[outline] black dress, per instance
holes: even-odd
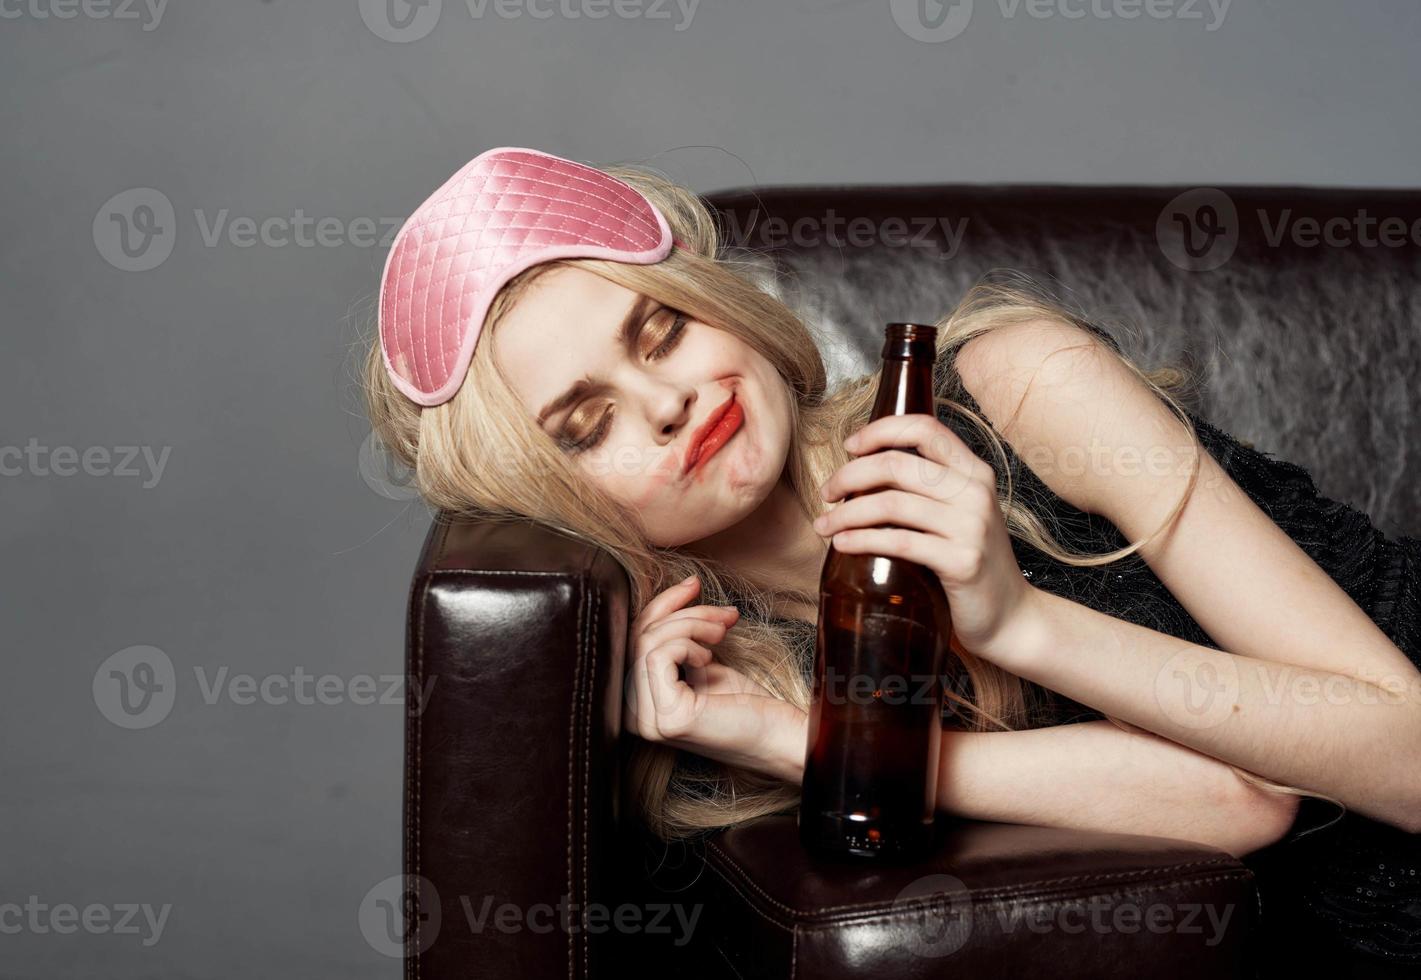
[[[1261,943],[1269,975],[1296,974],[1297,967],[1326,968],[1339,976],[1421,976],[1421,835],[1410,834],[1325,801],[1304,798],[1293,826],[1282,841],[1243,858],[1257,876],[1262,909]],[[1421,540],[1406,535],[1388,539],[1363,512],[1320,495],[1306,469],[1244,445],[1191,412],[1203,445],[1247,495],[1355,601],[1412,662],[1421,665]],[[1013,537],[1013,549],[1025,576],[1037,586],[1120,618],[1204,646],[1219,648],[1136,553],[1104,567],[1066,566]],[[1130,544],[1109,520],[1078,510],[1053,493],[1003,442],[1015,491],[1034,511],[1051,514],[1053,533],[1067,549],[1098,554]],[[984,460],[996,466],[992,452],[969,425],[944,406],[937,415]],[[1101,713],[1050,691],[1057,724],[1103,718]],[[1119,345],[1105,330],[1089,325],[1118,351]],[[969,394],[959,401],[982,414]]]

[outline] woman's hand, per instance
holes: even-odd
[[[692,577],[656,595],[631,623],[625,691],[626,729],[645,739],[687,750],[730,765],[747,768],[797,783],[801,779],[807,740],[807,715],[743,674],[715,661],[710,646],[721,641],[740,616],[734,607],[700,605],[683,608],[699,591],[699,579]]]
[[[1005,666],[1020,630],[1025,628],[1038,591],[1024,577],[1016,561],[997,499],[994,470],[967,447],[957,434],[933,416],[921,413],[876,419],[848,438],[844,447],[855,456],[831,476],[820,489],[824,501],[833,502],[852,492],[862,494],[836,505],[814,522],[815,530],[841,552],[873,554],[906,559],[926,566],[935,572],[949,601],[955,638],[970,653]],[[887,447],[911,446],[920,456]]]

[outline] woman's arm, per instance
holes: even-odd
[[[942,733],[938,787],[938,810],[965,818],[1175,838],[1213,845],[1239,857],[1282,838],[1294,820],[1298,797],[1267,792],[1247,784],[1223,763],[1151,733],[1132,734],[1104,720],[1020,731],[971,733],[947,728]],[[762,770],[794,784],[802,783],[807,737],[807,715],[782,701],[774,710],[768,741],[773,751]]]
[[[1291,826],[1299,802],[1296,796],[1267,792],[1242,781],[1226,764],[1156,735],[1127,733],[1105,719],[1044,728],[1001,732],[943,731],[938,792],[939,810],[967,818],[1175,838],[1212,845],[1238,857],[1279,840]]]
[[[1421,758],[1421,732],[1417,723],[1421,691],[1414,682],[1404,691],[1380,690],[1357,678],[1201,646],[1109,615],[1039,588],[994,662],[1013,673],[1210,758],[1223,760],[1270,779],[1338,797],[1353,810],[1411,832],[1421,831],[1421,817],[1415,807],[1416,759]]]
[[[1010,671],[1109,715],[1269,779],[1333,796],[1355,811],[1413,834],[1421,831],[1421,672],[1355,601],[1239,487],[1209,451],[1197,453],[1189,430],[1126,366],[1083,329],[1029,322],[973,337],[956,362],[963,381],[1017,453],[1055,493],[1081,510],[1107,518],[1130,542],[1150,536],[1179,507],[1171,522],[1137,553],[1221,650],[1189,643],[1036,588],[1037,601],[1012,601],[1014,611],[1037,607],[1036,626],[1020,649],[1005,648],[1000,659],[967,643],[968,648]],[[1195,465],[1197,482],[1185,496]]]

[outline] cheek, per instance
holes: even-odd
[[[671,481],[670,475],[654,473],[642,480],[633,482],[628,487],[630,500],[633,507],[644,510],[665,493],[665,489]]]
[[[659,452],[653,456],[632,447],[624,447],[619,451],[612,451],[594,456],[582,464],[586,476],[623,504],[635,509],[645,509],[667,493],[667,488],[677,480],[677,458],[673,453]]]

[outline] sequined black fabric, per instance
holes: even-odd
[[[1285,839],[1245,859],[1258,877],[1265,929],[1262,939],[1267,965],[1283,971],[1285,962],[1312,968],[1331,965],[1345,975],[1381,975],[1382,970],[1414,966],[1421,976],[1421,838],[1352,812],[1342,813],[1329,802],[1307,799]],[[1189,413],[1204,447],[1247,495],[1365,611],[1412,662],[1421,666],[1421,540],[1407,536],[1388,538],[1358,509],[1320,495],[1307,469],[1240,442],[1195,413]],[[1015,538],[1012,546],[1024,575],[1038,587],[1131,622],[1205,646],[1219,648],[1137,554],[1106,566],[1076,567],[1055,560]],[[1003,442],[1014,491],[1032,510],[1047,517],[1056,539],[1072,551],[1101,554],[1130,544],[1110,521],[1078,510],[1053,493]],[[938,417],[962,437],[979,457],[996,466],[991,450],[970,425],[943,406]],[[1098,712],[1049,691],[1056,724],[1104,717]],[[1119,345],[1106,331],[1089,326],[1119,351]],[[981,414],[970,394],[958,400]],[[1397,756],[1395,763],[1418,765]]]

